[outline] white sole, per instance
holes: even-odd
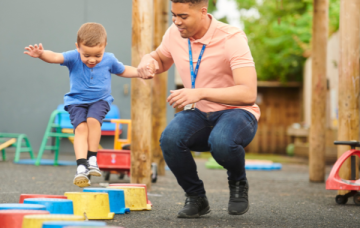
[[[90,170],[89,173],[89,175],[94,176],[101,177],[102,175],[100,171],[96,170]]]
[[[86,176],[80,175],[76,177],[75,177],[73,181],[73,183],[79,187],[81,187],[81,188],[90,186],[91,182],[90,181]]]

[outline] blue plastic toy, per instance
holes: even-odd
[[[74,214],[73,209],[73,204],[72,200],[65,199],[47,198],[29,198],[24,200],[24,204],[38,204],[43,205],[47,208],[45,209],[51,213],[49,214]]]
[[[0,204],[0,210],[46,210],[46,207],[43,205],[34,204],[30,204],[12,203],[3,203],[5,204]]]
[[[49,221],[43,223],[42,228],[62,228],[70,226],[74,226],[89,227],[101,227],[106,226],[106,223],[104,222],[95,222],[89,221],[85,222],[79,221]]]

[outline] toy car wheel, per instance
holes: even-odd
[[[110,172],[105,172],[104,179],[105,181],[109,181],[110,177]]]
[[[348,198],[346,196],[342,195],[337,195],[335,199],[337,204],[346,204],[348,200]]]
[[[119,175],[119,179],[124,179],[125,175],[125,173],[120,173]]]
[[[356,193],[353,197],[353,200],[356,205],[360,206],[360,192]]]

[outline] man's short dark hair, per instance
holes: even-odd
[[[174,3],[189,3],[193,5],[201,4],[202,3],[204,4],[208,4],[208,0],[170,0]]]

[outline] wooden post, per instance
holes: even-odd
[[[152,80],[145,80],[136,78],[131,80],[131,114],[132,124],[131,163],[131,183],[139,183],[146,184],[150,189],[151,181],[151,127],[152,129],[151,120],[151,103],[152,105],[151,92]],[[153,27],[153,2],[148,0],[132,0],[132,66],[138,66],[142,58],[145,54],[150,53],[153,47],[152,45]]]
[[[309,139],[309,179],[313,182],[323,182],[325,177],[325,153],[326,115],[326,94],[327,90],[326,67],[327,46],[328,30],[328,0],[314,0],[313,3],[314,10],[313,15],[313,22],[312,53],[312,88],[311,119],[311,123]]]
[[[161,134],[166,126],[166,113],[167,81],[167,72],[163,73],[155,76],[153,80],[152,95],[152,143],[151,141],[152,149],[152,161],[158,164],[158,175],[165,175],[165,162],[159,142]],[[162,38],[166,31],[168,27],[169,0],[154,0],[154,42],[153,46],[154,50],[161,44]]]
[[[340,50],[339,73],[339,117],[338,140],[340,141],[359,140],[359,95],[360,91],[359,87],[360,79],[359,55],[360,49],[360,0],[354,0],[350,1],[346,0],[341,0],[340,23]],[[351,159],[347,159],[340,170],[339,174],[341,178],[348,180],[351,179]],[[338,157],[351,148],[348,146],[337,146],[338,150]],[[338,191],[341,195],[346,194],[347,191]],[[356,168],[357,172],[356,176],[358,177],[358,168]]]

